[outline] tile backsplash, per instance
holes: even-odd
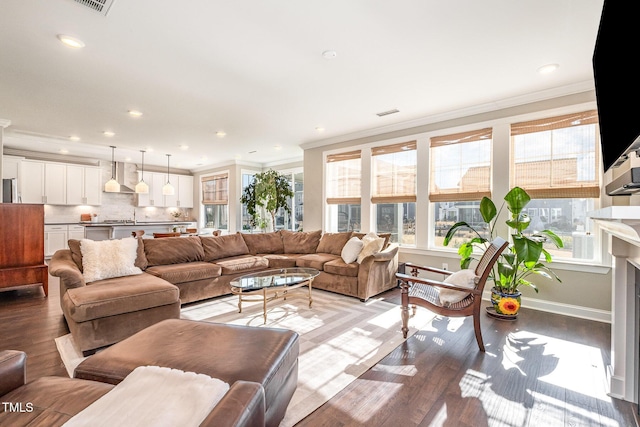
[[[81,214],[89,213],[98,215],[98,221],[119,220],[134,220],[134,210],[137,221],[171,221],[175,218],[170,214],[178,209],[176,208],[152,207],[135,207],[135,194],[109,193],[102,193],[102,206],[69,206],[45,205],[45,222],[49,223],[74,222],[79,222]],[[193,220],[192,209],[181,208],[180,210],[189,220]]]

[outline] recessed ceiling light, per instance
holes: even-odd
[[[327,50],[322,53],[323,58],[328,59],[333,59],[337,56],[337,52],[332,50]]]
[[[69,135],[69,140],[75,142],[80,141],[81,138],[77,136],[73,135],[71,135],[70,137]]]
[[[226,132],[222,131],[218,131],[217,133],[216,131],[216,136],[221,137],[221,138],[226,136]]]
[[[548,64],[541,67],[537,70],[539,74],[548,74],[552,73],[558,69],[559,68],[559,64]]]
[[[326,130],[324,129],[326,128],[319,126],[314,129],[318,132],[323,132]]]
[[[130,116],[135,117],[140,117],[144,114],[143,113],[137,110],[129,110],[128,113]]]
[[[58,151],[62,154],[67,154],[68,152],[68,150],[64,148],[63,148]]]
[[[125,160],[126,162],[130,162],[132,160],[131,157],[126,157]]]
[[[274,148],[276,150],[281,150],[282,148],[283,147],[279,145],[275,145]]]
[[[60,41],[61,42],[65,45],[72,48],[80,48],[85,47],[85,43],[81,41],[81,40],[71,36],[60,34],[56,36]]]
[[[103,135],[107,137],[111,137],[115,136],[115,133],[111,131],[105,131],[104,130]]]
[[[189,149],[189,146],[184,144],[182,144],[178,147],[182,150],[185,151]]]

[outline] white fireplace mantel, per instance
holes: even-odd
[[[612,256],[612,296],[611,319],[611,365],[609,369],[609,395],[628,401],[638,403],[636,378],[637,374],[636,358],[638,353],[638,326],[636,316],[637,309],[636,281],[640,281],[640,206],[612,206],[587,213],[587,216],[596,221],[601,230],[611,236],[609,250]]]

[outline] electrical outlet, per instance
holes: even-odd
[[[448,270],[448,263],[442,263],[442,269],[444,270]]]

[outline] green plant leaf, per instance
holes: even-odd
[[[556,247],[560,248],[564,247],[564,245],[562,239],[553,232],[553,231],[545,229],[537,233],[539,234],[550,240],[554,243]]]
[[[517,216],[522,210],[529,202],[531,200],[529,195],[526,192],[526,191],[519,187],[513,187],[507,194],[504,198],[507,205],[508,210],[513,214]]]
[[[463,228],[467,228],[471,229],[472,227],[467,223],[463,221],[455,223],[453,226],[451,226],[448,231],[443,242],[443,246],[447,246],[454,235],[459,229]]]
[[[538,242],[522,235],[513,235],[514,246],[517,257],[517,263],[524,263],[526,268],[531,268],[537,264],[543,249],[541,242]]]
[[[521,213],[514,217],[516,219],[507,220],[506,223],[508,226],[514,229],[519,233],[525,230],[530,224],[531,219],[526,213]]]
[[[479,209],[484,222],[488,224],[495,218],[497,214],[497,210],[495,205],[492,200],[485,196],[481,200]]]

